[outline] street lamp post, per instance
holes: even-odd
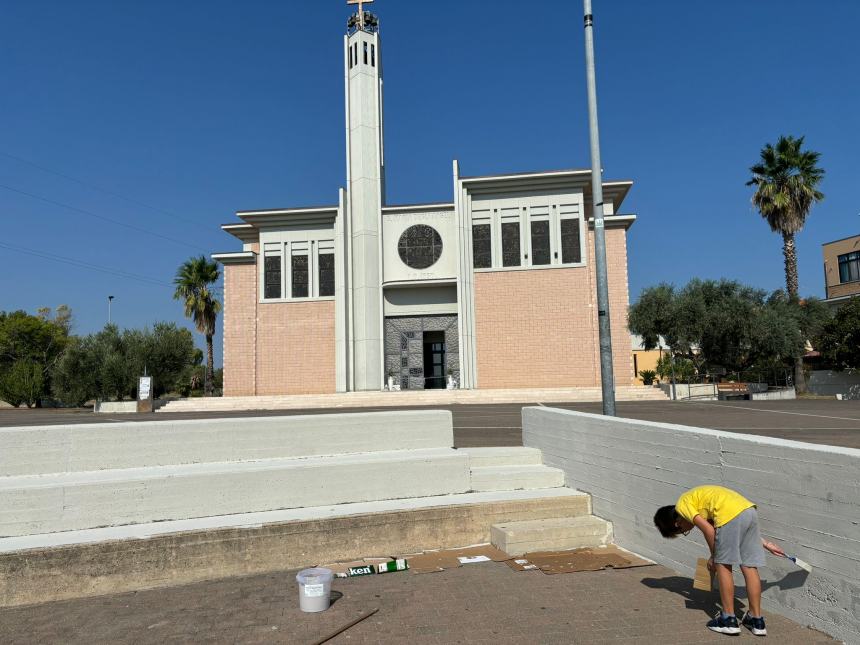
[[[111,309],[112,301],[114,298],[114,296],[109,294],[108,299],[108,324],[110,325],[112,321],[111,313]]]
[[[584,16],[586,67],[592,171],[591,175],[595,249],[600,355],[603,415],[616,416],[614,379],[612,357],[611,332],[606,259],[602,178],[597,108],[593,36],[593,19],[590,0],[584,0]]]

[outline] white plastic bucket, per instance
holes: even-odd
[[[311,568],[300,571],[296,577],[299,587],[299,597],[300,609],[305,612],[319,612],[327,610],[330,606],[331,584],[333,577],[333,573],[330,569],[322,568]]]

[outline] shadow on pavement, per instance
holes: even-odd
[[[718,591],[708,592],[697,590],[692,587],[692,579],[679,576],[669,576],[662,578],[645,578],[640,582],[649,588],[666,590],[677,594],[683,597],[687,608],[704,612],[708,617],[712,617],[720,608]],[[736,599],[736,611],[743,611],[745,606]]]

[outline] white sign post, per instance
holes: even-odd
[[[150,413],[154,411],[153,404],[152,376],[143,376],[139,378],[137,402],[137,413],[151,412]]]

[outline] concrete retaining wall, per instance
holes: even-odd
[[[786,388],[776,388],[764,391],[751,393],[750,398],[752,400],[793,400],[797,398],[795,387],[788,387]]]
[[[449,448],[454,445],[451,412],[426,410],[347,414],[136,422],[1,428],[0,433],[0,477],[198,463],[205,463],[414,449]]]
[[[822,395],[831,395],[842,394],[843,399],[860,400],[860,370],[848,370],[841,372],[834,371],[816,370],[811,373],[808,383],[808,391],[813,394]]]
[[[97,401],[94,408],[94,413],[122,414],[137,413],[137,403],[136,399],[131,401]]]
[[[711,384],[687,384],[675,383],[675,395],[677,400],[683,400],[693,398],[700,400],[717,400],[718,396],[715,385]],[[663,382],[658,386],[670,399],[672,396],[672,384]]]
[[[759,505],[762,533],[811,564],[815,571],[809,576],[785,560],[770,557],[763,571],[765,607],[852,643],[860,643],[860,450],[825,446],[660,423],[615,418],[544,408],[523,409],[523,445],[542,449],[544,463],[565,470],[567,485],[592,494],[594,514],[613,522],[618,544],[692,577],[696,559],[708,553],[700,533],[665,541],[653,526],[653,514],[659,506],[673,503],[684,490],[710,482],[735,488]]]

